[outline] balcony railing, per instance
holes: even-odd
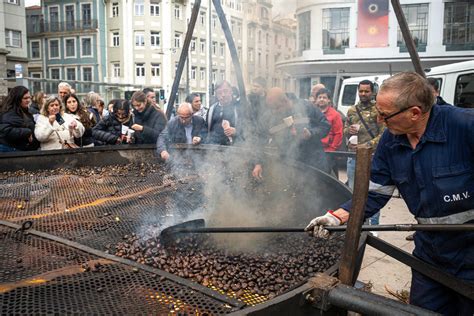
[[[90,20],[65,21],[55,22],[45,22],[43,21],[37,24],[28,25],[27,32],[31,35],[42,33],[55,32],[65,32],[80,31],[98,29],[98,22],[95,18]]]

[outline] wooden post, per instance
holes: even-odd
[[[358,253],[358,246],[361,233],[361,229],[364,219],[365,209],[368,193],[370,174],[372,147],[365,145],[358,145],[356,153],[356,159],[355,180],[352,201],[352,208],[347,226],[344,246],[341,258],[341,264],[339,270],[339,279],[344,284],[352,286],[353,284]]]
[[[391,0],[392,6],[394,10],[396,16],[406,45],[416,72],[422,76],[426,77],[420,61],[419,56],[417,51],[412,37],[402,9],[399,0]]]

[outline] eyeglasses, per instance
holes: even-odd
[[[391,114],[386,114],[381,112],[376,108],[378,115],[387,123],[389,119],[394,117],[416,106],[410,106]]]

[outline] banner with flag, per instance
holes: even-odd
[[[384,47],[388,46],[388,16],[389,0],[358,0],[358,17],[357,40],[357,47],[361,48],[372,47]]]

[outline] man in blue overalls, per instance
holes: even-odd
[[[371,176],[365,214],[366,218],[376,213],[386,204],[397,187],[411,212],[420,224],[458,224],[474,222],[474,110],[434,104],[434,97],[430,86],[424,78],[415,73],[408,72],[398,74],[384,81],[377,97],[378,119],[386,124],[387,128],[380,140],[372,162]],[[414,237],[415,243],[414,255],[446,272],[470,283],[474,283],[474,232],[417,232]],[[447,315],[474,315],[474,302],[413,270],[409,303]],[[307,228],[314,236],[326,237],[330,234],[321,225],[340,225],[348,221],[351,208],[351,201],[347,201],[337,211],[331,211],[312,220]]]

